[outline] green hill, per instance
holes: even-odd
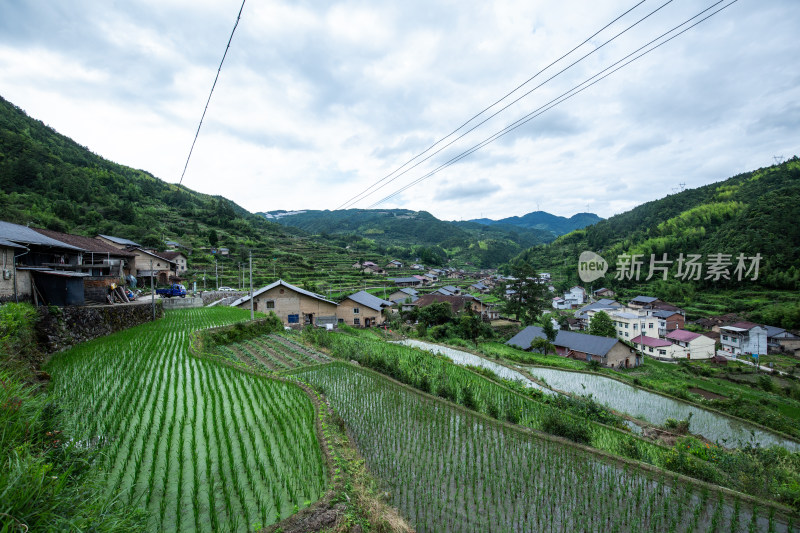
[[[597,251],[608,263],[611,271],[595,284],[595,289],[602,285],[622,290],[645,291],[691,305],[693,301],[707,300],[717,294],[736,291],[731,300],[741,300],[745,290],[763,294],[767,291],[793,291],[787,294],[773,294],[762,299],[759,316],[779,323],[795,309],[780,309],[786,297],[800,289],[800,225],[795,221],[800,220],[800,159],[796,157],[781,164],[738,175],[725,180],[646,203],[624,213],[562,236],[550,244],[529,248],[520,256],[532,261],[536,268],[559,274],[564,285],[578,282],[578,256],[585,250]],[[749,257],[761,254],[758,280],[740,281],[735,279],[714,281],[706,278],[706,270],[699,281],[676,280],[677,264],[673,263],[667,282],[660,279],[645,284],[651,253],[660,259],[665,252],[669,260],[676,261],[680,254],[700,254],[705,263],[712,254],[731,254],[734,265],[730,269],[732,275],[739,253]],[[615,268],[620,254],[642,254],[645,264],[640,281],[615,279]],[[708,312],[736,307],[737,301],[729,301],[718,309],[709,306]],[[800,317],[783,322],[800,328]]]
[[[484,218],[471,220],[471,222],[475,222],[486,225],[495,226],[514,226],[522,228],[537,229],[547,231],[559,236],[570,232],[596,223],[604,219],[593,213],[578,213],[568,218],[551,214],[543,211],[535,211],[522,216],[516,216],[495,220]]]
[[[329,211],[311,210],[288,213],[284,211],[276,211],[260,214],[283,225],[296,228],[339,244],[413,260],[418,258],[427,264],[444,265],[449,259],[483,268],[494,267],[508,260],[528,247],[551,241],[556,236],[551,231],[534,228],[527,228],[504,224],[484,225],[473,222],[451,222],[439,220],[428,212],[399,209],[350,209]]]
[[[254,257],[254,280],[257,285],[272,279],[274,274],[294,282],[332,278],[342,285],[356,284],[350,265],[357,260],[356,252],[305,237],[300,230],[272,223],[220,196],[209,196],[160,180],[149,173],[106,160],[30,116],[0,96],[0,219],[8,221],[89,236],[104,234],[124,237],[157,249],[164,249],[166,240],[175,241],[186,247],[190,268],[188,283],[196,280],[201,288],[203,272],[209,277],[208,287],[213,287],[216,257],[220,285],[238,286],[240,263],[246,262],[252,249]],[[227,247],[231,252],[229,256],[211,255],[212,247]],[[382,257],[368,257],[380,261]]]

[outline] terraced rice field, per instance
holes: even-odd
[[[190,331],[232,323],[249,317],[248,312],[227,308],[169,311],[164,319],[87,343],[54,357],[47,369],[52,376],[52,397],[61,407],[71,434],[78,437],[82,446],[101,446],[105,463],[107,490],[146,509],[150,531],[248,531],[276,522],[319,498],[327,486],[323,457],[314,428],[314,406],[299,386],[255,376],[216,363],[194,358],[187,352]]]
[[[717,531],[793,531],[794,526],[775,515],[774,511],[674,477],[647,471],[571,446],[547,440],[420,394],[367,369],[338,362],[296,371],[295,376],[322,389],[353,435],[371,471],[387,483],[392,502],[419,532],[494,531]]]
[[[266,372],[283,372],[302,367],[327,363],[331,360],[327,355],[303,346],[291,339],[281,335],[272,334],[254,338],[249,340],[218,347],[219,354],[234,361],[239,361],[255,369]]]

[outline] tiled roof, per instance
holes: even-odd
[[[338,306],[338,304],[325,298],[320,295],[300,288],[279,279],[279,280],[254,292],[253,295],[255,297],[279,285],[283,286],[291,290],[310,297]],[[245,302],[250,300],[249,294],[237,300],[230,304],[231,308],[237,306]]]
[[[43,235],[71,245],[82,249],[89,252],[101,253],[105,253],[116,256],[125,257],[134,257],[134,254],[125,251],[114,247],[98,239],[94,238],[75,235],[39,228],[32,228],[37,232]]]
[[[673,345],[668,341],[658,338],[651,337],[639,335],[639,336],[633,338],[631,341],[633,343],[656,348],[659,347],[665,347]]]
[[[676,329],[668,334],[665,338],[669,339],[684,342],[689,342],[701,336],[700,334],[689,331],[688,330]]]
[[[631,300],[631,302],[639,302],[647,304],[650,303],[654,302],[659,299],[658,298],[649,296],[639,295]]]
[[[615,338],[603,337],[568,331],[558,330],[554,344],[572,350],[604,357],[619,341]],[[540,326],[529,326],[505,343],[524,349],[530,349],[532,341],[536,338],[547,338]]]
[[[167,251],[165,252],[158,252],[159,255],[164,258],[174,262],[175,259],[179,256],[187,257],[186,256],[186,255],[179,251]]]
[[[381,299],[364,291],[360,291],[348,296],[347,298],[359,304],[375,310],[380,311],[385,307],[393,305],[393,303],[389,301]]]

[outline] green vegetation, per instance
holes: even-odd
[[[616,336],[616,329],[613,322],[608,314],[604,311],[600,311],[595,313],[591,321],[589,333],[592,335],[615,338]]]
[[[190,331],[244,319],[250,314],[230,307],[169,312],[164,319],[86,343],[54,357],[47,367],[53,378],[51,398],[62,407],[68,431],[83,448],[102,450],[103,483],[109,494],[120,494],[122,502],[142,507],[147,513],[147,528],[153,530],[245,531],[276,522],[317,500],[326,489],[325,467],[315,429],[315,409],[305,393],[295,385],[256,376],[188,355]]]
[[[800,217],[800,159],[794,157],[784,163],[735,176],[724,181],[689,190],[641,205],[627,212],[559,237],[553,243],[530,248],[519,256],[540,268],[559,276],[559,289],[578,282],[577,259],[583,250],[593,250],[602,254],[611,269],[599,283],[615,290],[623,297],[646,293],[686,308],[691,318],[719,313],[736,312],[751,313],[751,319],[783,327],[800,328],[800,227],[784,222]],[[705,261],[712,253],[732,254],[731,275],[736,265],[736,256],[741,252],[747,257],[761,255],[758,279],[738,281],[733,274],[730,280],[715,281],[703,279],[696,281],[676,279],[678,256],[682,254],[700,254]],[[639,280],[616,280],[617,257],[622,254],[641,254],[645,263]],[[662,280],[659,272],[646,284],[651,253],[659,260],[664,252],[674,262],[667,280]]]
[[[684,479],[675,479],[658,471],[650,471],[550,439],[545,439],[479,414],[413,391],[368,370],[338,363],[302,370],[296,375],[323,391],[354,437],[371,470],[386,482],[390,498],[418,531],[480,531],[525,530],[604,531],[637,530],[641,531],[700,530],[746,531],[774,529],[778,532],[793,528],[770,507],[745,496],[735,499],[709,487],[698,487]]]
[[[545,396],[538,390],[524,387],[513,381],[500,380],[489,371],[481,370],[480,375],[468,369],[454,364],[446,358],[433,355],[426,351],[398,344],[392,344],[362,335],[333,333],[307,328],[304,332],[305,340],[328,349],[334,357],[347,361],[354,361],[422,391],[465,406],[472,410],[534,429],[547,431],[543,423],[551,416],[561,417],[565,423],[577,426],[586,425],[587,444],[614,454],[622,453],[621,443],[630,437],[622,420],[588,399],[568,400]],[[664,449],[642,440],[642,445],[651,461],[657,462]]]

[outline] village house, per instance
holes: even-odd
[[[377,266],[366,266],[363,268],[363,272],[373,274],[386,274],[385,270]]]
[[[447,295],[433,293],[420,296],[412,305],[418,308],[423,308],[435,303],[440,303],[445,302],[450,304],[452,312],[455,315],[462,311],[467,307],[475,309],[474,300],[471,296]]]
[[[370,327],[380,325],[384,323],[383,310],[391,307],[393,303],[379,298],[364,291],[360,291],[347,297],[339,303],[336,313],[338,323],[343,323],[357,327]]]
[[[471,284],[469,288],[480,293],[484,294],[489,293],[491,289],[488,286],[481,282],[476,282],[478,283]]]
[[[611,289],[605,288],[601,288],[593,291],[593,298],[614,298],[617,294]]]
[[[397,286],[402,287],[413,287],[418,286],[422,284],[422,280],[415,277],[405,277],[403,278],[389,278],[389,282],[390,281],[394,282]]]
[[[628,302],[628,307],[632,309],[641,309],[656,302],[661,301],[657,298],[648,296],[639,295]]]
[[[134,274],[141,284],[146,285],[150,284],[152,277],[152,282],[156,284],[165,285],[171,282],[180,280],[177,273],[177,266],[175,262],[167,258],[162,256],[160,252],[155,252],[141,248],[130,248],[125,250],[134,255],[131,268],[131,273]]]
[[[715,341],[707,336],[697,333],[681,329],[677,329],[666,335],[666,340],[670,341],[673,345],[670,357],[674,359],[709,359],[715,356]]]
[[[658,335],[662,337],[666,337],[668,333],[678,329],[682,329],[685,322],[685,316],[675,311],[662,310],[658,310],[648,314],[652,317],[658,320]]]
[[[403,268],[403,263],[398,260],[393,260],[386,264],[384,268],[389,269],[391,268],[396,269]]]
[[[569,358],[587,361],[597,361],[603,366],[611,368],[622,368],[635,367],[641,365],[641,356],[617,339],[597,336],[569,331],[559,330],[553,344],[558,355]],[[505,343],[527,351],[532,350],[532,342],[537,338],[543,339],[547,338],[540,326],[528,326]]]
[[[0,221],[0,253],[3,267],[0,273],[0,302],[13,301],[26,301],[34,303],[60,306],[85,304],[83,278],[89,277],[90,273],[70,270],[70,266],[82,263],[84,250],[80,248],[57,240],[40,233],[31,228],[7,222]]]
[[[401,301],[405,301],[407,298],[416,297],[418,296],[418,291],[412,288],[402,288],[395,291],[389,295],[388,299],[394,302]]]
[[[137,248],[141,247],[141,245],[133,241],[119,237],[104,235],[101,234],[96,236],[97,239],[116,248],[120,249]]]
[[[563,297],[557,297],[553,298],[552,303],[553,308],[558,309],[572,309],[584,304],[586,300],[586,292],[584,288],[579,286],[574,286],[564,293]]]
[[[166,251],[164,252],[159,252],[160,256],[175,263],[175,272],[178,277],[183,277],[188,269],[188,260],[185,254],[179,251]]]
[[[610,299],[602,299],[585,306],[575,312],[574,317],[577,321],[578,329],[583,330],[587,330],[590,326],[591,319],[596,312],[600,311],[604,311],[608,314],[615,310],[622,308],[622,304]]]
[[[779,352],[786,346],[793,346],[798,345],[800,348],[800,338],[792,333],[782,328],[773,326],[765,325],[767,332],[767,339],[768,349],[772,352]]]
[[[279,279],[279,280],[258,290],[253,293],[253,310],[265,313],[275,312],[285,326],[292,326],[336,324],[338,322],[337,315],[338,304],[312,292],[300,288]],[[231,306],[246,309],[252,308],[249,295],[232,302]]]
[[[767,336],[767,330],[765,327],[749,322],[742,321],[726,326],[720,328],[722,350],[737,356],[739,355],[766,354],[768,349]]]
[[[628,341],[642,334],[648,337],[658,338],[658,322],[656,318],[638,314],[629,310],[620,310],[609,313],[610,318],[614,322],[618,338],[622,340]]]
[[[57,269],[87,274],[83,279],[84,301],[105,302],[112,287],[124,285],[126,282],[135,285],[135,278],[130,276],[130,264],[134,258],[134,254],[115,247],[98,239],[59,232],[51,230],[35,228],[38,233],[59,241],[83,249],[82,253],[74,264],[59,265]]]
[[[670,341],[656,337],[638,335],[631,340],[635,350],[640,353],[648,355],[656,359],[663,360],[671,360],[670,352],[673,345]]]

